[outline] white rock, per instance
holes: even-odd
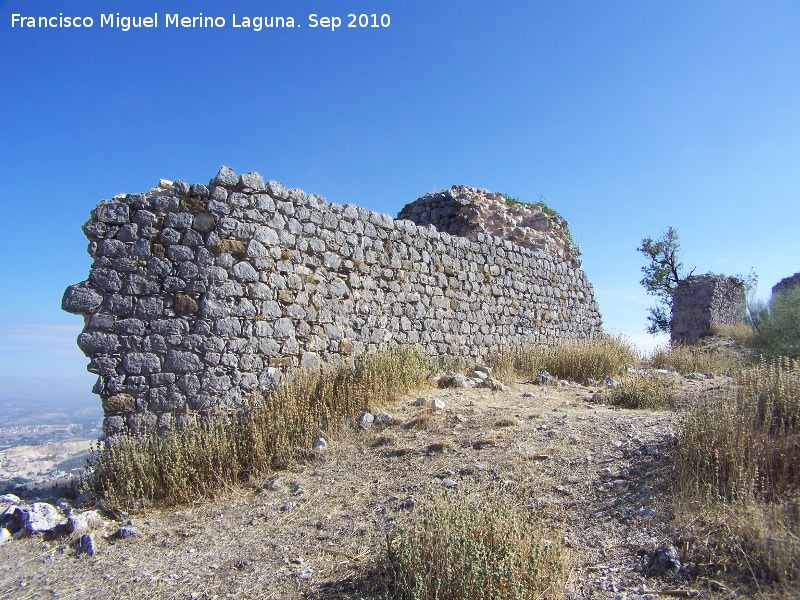
[[[315,439],[312,445],[312,450],[318,452],[325,452],[328,448],[328,443],[324,438],[320,437]]]
[[[443,400],[436,398],[430,400],[430,409],[437,411],[444,410],[446,406],[445,402]]]
[[[358,422],[359,426],[363,429],[367,429],[373,426],[374,418],[372,414],[368,412],[364,412],[359,418]]]
[[[34,502],[30,508],[23,509],[25,524],[25,529],[30,533],[34,533],[50,531],[63,522],[63,520],[61,516],[53,505],[42,502]]]
[[[8,530],[4,528],[0,528],[0,546],[1,546],[12,540],[12,536]]]
[[[13,494],[7,494],[0,496],[0,503],[13,504],[15,505],[20,503],[20,498]]]

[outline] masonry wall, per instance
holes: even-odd
[[[687,277],[679,284],[673,296],[671,323],[671,343],[691,344],[697,342],[700,338],[711,335],[713,325],[737,325],[745,323],[746,315],[746,295],[743,283],[736,278],[710,274]]]
[[[780,281],[774,286],[772,288],[772,296],[783,293],[789,290],[800,286],[800,273],[796,273],[793,275],[785,278]]]
[[[88,369],[99,376],[93,391],[103,400],[105,433],[140,432],[194,421],[200,414],[233,409],[249,396],[276,384],[282,371],[293,366],[315,367],[402,344],[413,344],[429,355],[480,357],[526,343],[553,344],[565,339],[595,337],[602,329],[592,287],[583,272],[564,261],[481,233],[472,241],[350,205],[337,205],[250,173],[240,177],[224,166],[208,186],[178,181],[147,193],[119,196],[99,204],[83,228],[89,240],[88,252],[94,260],[87,280],[66,289],[61,307],[86,319],[77,343],[90,359]]]

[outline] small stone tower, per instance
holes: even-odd
[[[703,337],[711,335],[713,325],[737,325],[745,323],[746,315],[746,295],[743,283],[738,278],[711,274],[691,276],[680,282],[673,296],[672,314],[670,327],[672,343],[693,344]]]

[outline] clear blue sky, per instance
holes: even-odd
[[[46,1],[0,0],[0,182],[2,260],[0,264],[0,397],[91,397],[87,361],[75,344],[82,320],[59,310],[64,288],[87,278],[90,262],[80,227],[99,200],[124,192],[146,191],[162,178],[207,182],[223,164],[317,194],[391,214],[426,192],[463,182],[535,201],[542,197],[567,218],[584,254],[584,268],[593,282],[607,330],[625,333],[642,346],[654,343],[644,330],[649,299],[639,284],[643,259],[635,250],[643,236],[657,236],[669,226],[678,228],[687,267],[730,274],[756,270],[762,298],[777,281],[800,270],[800,208],[800,6],[799,2],[597,1],[588,2],[359,0],[271,1]],[[310,29],[308,15],[363,13],[390,14],[388,29]],[[91,29],[22,29],[11,26],[13,13],[37,16],[92,16],[96,22]],[[257,32],[231,26],[233,15],[292,15],[300,28]],[[160,14],[159,29],[123,31],[100,27],[101,13],[141,16]],[[165,29],[165,14],[224,16],[226,28]]]

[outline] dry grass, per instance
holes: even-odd
[[[352,368],[342,366],[330,372],[297,371],[290,375],[278,389],[270,393],[262,400],[249,403],[236,416],[211,418],[198,427],[187,428],[164,435],[121,439],[109,448],[93,453],[91,475],[86,484],[110,505],[124,507],[138,506],[156,501],[165,504],[189,503],[201,497],[212,497],[222,491],[287,463],[298,448],[307,449],[320,429],[334,434],[370,405],[385,403],[423,382],[429,367],[421,355],[406,349],[397,349],[391,352],[366,355]]]
[[[782,495],[797,489],[800,481],[800,373],[794,364],[787,361],[772,363],[762,361],[756,368],[744,371],[738,375],[735,389],[698,404],[685,418],[679,439],[679,464],[686,477],[683,483],[692,491],[716,500],[739,501],[763,499]]]
[[[411,419],[402,426],[407,429],[424,428],[422,429],[429,427],[433,419],[433,414],[431,410],[425,409]]]
[[[770,363],[762,360],[758,367],[740,372],[733,388],[699,403],[685,418],[678,436],[677,462],[680,498],[694,499],[701,507],[702,520],[688,530],[707,541],[692,545],[701,562],[719,564],[755,581],[786,583],[796,580],[800,572],[800,513],[797,497],[800,490],[800,372],[794,364],[786,359]]]
[[[800,533],[800,506],[797,502],[736,504],[720,503],[705,504],[687,502],[680,499],[676,502],[676,520],[690,524],[680,528],[677,545],[681,550],[684,572],[698,578],[729,579],[732,587],[740,582],[752,584],[763,592],[769,591],[772,595],[763,597],[796,597],[797,590],[790,594],[791,586],[797,584],[797,575],[800,570],[800,552],[797,547]]]
[[[624,380],[610,392],[608,403],[613,405],[631,409],[658,409],[669,405],[673,400],[676,386],[671,377],[654,374],[641,374],[632,376]]]
[[[660,347],[655,349],[649,359],[651,367],[661,369],[670,369],[684,374],[697,372],[711,374],[717,374],[730,373],[742,368],[744,364],[741,354],[729,348],[721,348],[677,345],[670,347]]]
[[[560,597],[563,593],[567,573],[565,552],[557,541],[549,541],[541,525],[530,512],[515,507],[502,497],[487,500],[468,497],[453,501],[446,498],[427,512],[423,521],[417,527],[390,534],[387,539],[388,597],[397,600],[457,600],[477,598],[504,600]]]
[[[627,341],[620,337],[602,336],[588,340],[566,342],[556,348],[540,347],[533,347],[523,350],[506,352],[491,360],[497,376],[502,379],[523,378],[530,381],[543,370],[560,379],[567,379],[575,381],[582,381],[588,378],[600,379],[606,375],[616,376],[628,365],[635,364],[638,359],[636,351]]]
[[[739,325],[712,325],[711,330],[712,335],[719,335],[745,343],[749,341],[754,336],[754,329],[751,325],[745,324],[741,324]]]

